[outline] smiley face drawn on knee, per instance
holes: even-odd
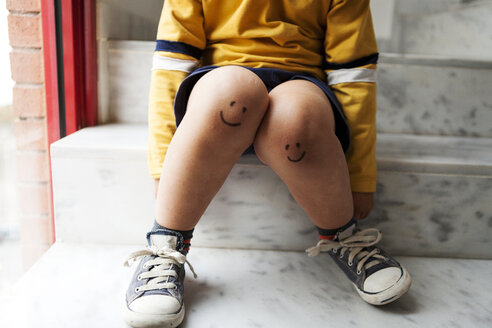
[[[289,161],[294,162],[299,162],[303,159],[306,154],[306,151],[302,151],[301,149],[301,145],[298,141],[295,146],[296,147],[290,147],[290,144],[287,144],[285,147],[286,152],[288,153],[287,158]]]
[[[220,113],[220,117],[223,123],[227,124],[226,125],[234,127],[242,125],[241,124],[241,122],[231,122],[227,120],[226,121],[225,115],[223,110],[221,110]],[[234,107],[239,107],[234,105],[236,105],[236,101],[231,101],[229,105],[232,111],[233,110],[238,110]],[[244,114],[245,114],[247,110],[247,108],[243,106],[241,110],[243,115]],[[237,113],[233,113],[234,116],[237,117]]]

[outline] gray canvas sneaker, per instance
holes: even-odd
[[[374,245],[380,241],[382,236],[380,231],[376,229],[372,229],[358,230],[355,223],[344,230],[338,232],[333,240],[320,240],[317,245],[306,250],[309,256],[315,256],[322,252],[328,252],[333,259],[353,284],[361,298],[367,302],[374,305],[382,305],[394,301],[407,292],[411,284],[411,278],[407,271],[394,259],[380,248]]]
[[[188,263],[196,279],[196,274],[183,253],[184,246],[183,239],[180,233],[163,229],[158,229],[147,234],[148,245],[146,249],[131,254],[125,263],[128,267],[136,260],[141,259],[131,281],[126,294],[126,302],[123,312],[123,316],[126,323],[131,326],[140,328],[147,327],[176,327],[182,322],[185,312],[183,299],[185,271],[184,263]]]

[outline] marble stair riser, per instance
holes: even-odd
[[[382,171],[379,176],[379,188],[376,207],[371,218],[364,222],[364,226],[376,226],[384,232],[383,245],[396,254],[405,255],[475,258],[492,258],[492,208],[487,198],[492,190],[492,179],[483,177],[409,173]],[[115,244],[133,244],[144,243],[144,236],[152,224],[154,216],[153,184],[148,175],[144,151],[138,156],[132,153],[133,161],[120,157],[113,159],[58,157],[53,158],[54,195],[57,241]],[[195,246],[262,249],[302,250],[312,245],[317,239],[315,228],[300,207],[296,204],[283,183],[268,167],[237,165],[197,226],[193,242]]]
[[[407,17],[421,17],[425,15],[448,12],[460,8],[466,8],[467,6],[474,5],[476,1],[448,0],[414,0],[410,1],[406,0],[383,0],[386,1],[394,1],[391,30],[389,34],[383,35],[377,38],[378,44],[378,48],[380,52],[403,53],[403,39],[407,30],[407,28],[405,24]],[[373,11],[373,21],[377,31],[378,24],[377,20],[382,14],[382,10],[379,14]],[[449,35],[454,31],[448,31]],[[389,7],[387,3],[385,7]]]
[[[150,229],[154,215],[153,182],[148,176],[146,160],[112,159],[74,158],[52,158],[55,223],[56,238],[60,241],[81,242],[89,242],[111,244],[144,243],[145,233]]]
[[[438,135],[488,137],[492,137],[492,92],[492,69],[488,69],[453,67],[434,67],[429,65],[381,64],[378,73],[378,110],[377,123],[379,132],[425,135]]]
[[[489,91],[492,87],[492,68],[483,69],[456,67],[432,67],[432,60],[425,65],[409,64],[385,64],[383,56],[379,72],[378,104],[379,108],[378,119],[378,128],[379,132],[443,135],[492,137],[492,127],[487,123],[492,121],[492,95]],[[141,123],[147,122],[147,114],[149,75],[151,69],[152,45],[147,42],[111,42],[109,53],[109,104],[111,121],[118,122]]]
[[[424,54],[448,56],[479,59],[492,59],[492,19],[492,1],[480,1],[475,4],[453,7],[446,11],[424,15],[401,16],[400,20],[401,28],[400,42],[401,48],[399,52],[413,54]]]
[[[462,4],[463,0],[431,0],[433,1],[425,0],[414,0],[410,1],[406,0],[395,0],[395,14],[400,15],[422,15],[432,13],[445,12],[461,4]]]

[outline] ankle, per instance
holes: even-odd
[[[159,224],[157,221],[154,221],[154,225],[151,230],[150,232],[151,234],[155,232],[160,232],[160,231],[177,233],[182,236],[183,240],[183,248],[182,252],[185,256],[187,254],[191,245],[191,240],[193,236],[194,229],[188,230],[179,230],[168,228]]]
[[[356,220],[352,218],[347,223],[342,226],[337,228],[327,229],[317,227],[318,233],[320,239],[331,240],[333,240],[340,231],[344,231],[345,230],[356,223]]]

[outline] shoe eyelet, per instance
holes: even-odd
[[[140,291],[140,289],[138,286],[137,289],[136,287],[134,291],[137,293],[141,292]]]
[[[342,259],[343,258],[343,254],[340,254],[339,258]]]
[[[350,267],[353,266],[353,262],[348,262],[348,264]]]
[[[138,282],[139,281],[143,280],[142,279],[142,278],[139,274],[137,277]]]
[[[337,253],[337,249],[333,248],[332,247],[332,252],[336,254]]]
[[[363,272],[361,270],[357,270],[357,275],[359,275]]]

